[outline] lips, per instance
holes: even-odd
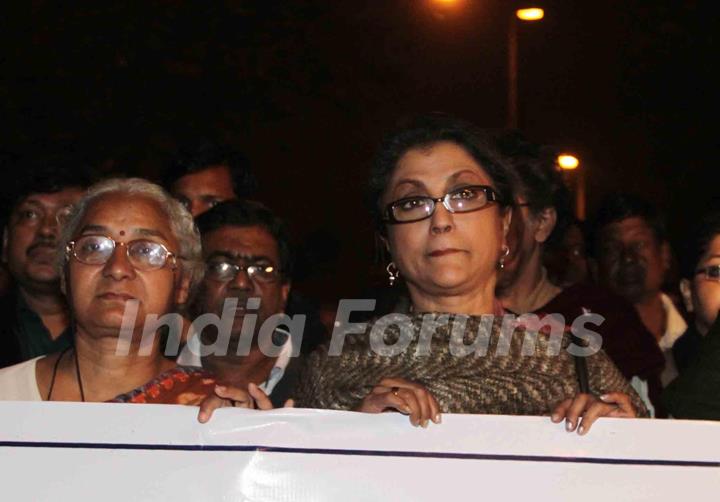
[[[137,299],[131,295],[126,293],[110,292],[106,292],[99,295],[98,294],[98,298],[105,300],[112,301],[127,301]]]
[[[453,248],[444,248],[446,249],[441,249],[433,251],[427,254],[431,257],[440,257],[456,253],[458,253],[462,252],[461,250]]]
[[[26,253],[28,257],[34,260],[44,261],[53,260],[55,256],[56,249],[54,245],[43,243],[35,244],[29,247]]]

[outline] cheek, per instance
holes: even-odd
[[[696,294],[699,314],[703,316],[705,321],[709,324],[716,318],[720,309],[720,283],[707,281],[703,281],[696,289]]]
[[[424,229],[416,228],[411,228],[412,225],[418,225],[421,223],[411,223],[394,227],[389,234],[389,238],[390,250],[393,258],[396,263],[406,263],[411,262],[414,256],[421,254],[426,241]]]

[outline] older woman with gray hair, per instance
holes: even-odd
[[[192,289],[201,277],[200,238],[190,213],[159,186],[142,179],[109,179],[92,186],[71,212],[64,225],[58,248],[58,263],[62,285],[72,314],[73,346],[61,352],[37,358],[0,371],[0,400],[25,400],[199,404],[210,399],[213,408],[224,403],[218,395],[214,378],[200,369],[180,366],[162,355],[162,343],[155,327],[145,328],[150,322],[176,310],[178,305],[185,303]]]

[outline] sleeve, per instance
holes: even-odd
[[[638,417],[649,417],[649,413],[641,398],[602,349],[599,352],[587,358],[588,362],[589,382],[591,391],[596,394],[600,395],[611,392],[621,392],[629,395],[636,410]]]

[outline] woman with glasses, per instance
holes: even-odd
[[[158,186],[141,179],[112,179],[94,185],[73,209],[64,225],[59,242],[58,261],[62,289],[67,298],[72,317],[73,345],[63,351],[34,359],[0,371],[0,400],[32,400],[198,404],[215,391],[215,380],[200,369],[179,366],[163,356],[160,337],[152,329],[145,333],[146,322],[175,311],[177,305],[185,303],[190,292],[200,278],[200,239],[190,214],[177,202]]]
[[[425,426],[431,421],[440,423],[441,413],[552,414],[555,423],[567,419],[567,430],[585,433],[598,416],[633,416],[644,409],[627,382],[601,351],[585,359],[587,373],[579,374],[575,359],[568,351],[570,340],[560,332],[560,340],[542,333],[524,338],[522,325],[511,339],[502,336],[503,310],[495,298],[497,275],[509,253],[506,237],[511,218],[510,204],[512,199],[508,169],[472,126],[442,114],[418,118],[386,139],[377,155],[370,181],[371,202],[381,237],[392,259],[387,268],[390,284],[405,282],[412,306],[409,314],[380,318],[362,334],[346,334],[339,355],[321,349],[311,355],[296,402],[298,406],[356,410],[376,413],[393,409],[409,415],[412,424]]]
[[[720,310],[720,211],[716,209],[701,220],[686,243],[682,259],[683,277],[680,287],[687,310],[692,313],[693,319],[686,331],[673,347],[673,354],[680,374],[665,390],[663,396],[670,413],[675,418],[720,420],[720,323],[718,314]]]

